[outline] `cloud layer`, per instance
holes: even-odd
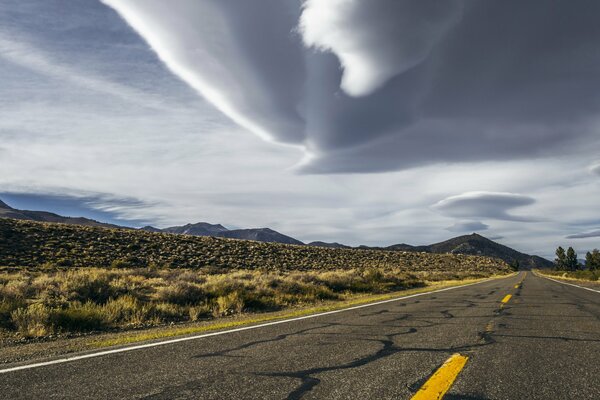
[[[372,1],[387,11],[382,15],[369,1],[345,1],[346,10],[326,20],[326,32],[347,32],[349,20],[356,24],[356,57],[389,62],[384,71],[372,70],[372,80],[360,96],[349,95],[341,84],[348,71],[333,40],[328,48],[307,47],[300,22],[306,6],[326,8],[332,0],[309,3],[293,0],[112,1],[120,12],[95,0],[2,0],[0,10],[0,193],[11,193],[9,204],[23,208],[51,209],[72,215],[95,215],[132,224],[150,223],[161,226],[207,221],[233,227],[270,227],[305,241],[335,241],[353,245],[427,244],[446,240],[450,236],[477,231],[522,251],[551,257],[556,246],[574,246],[580,254],[599,246],[597,237],[566,239],[565,235],[595,232],[600,225],[598,176],[590,166],[598,164],[598,67],[596,2],[536,1],[441,2]],[[536,199],[534,203],[481,196],[473,204],[461,197],[443,209],[431,208],[432,203],[475,191]],[[375,38],[383,47],[398,43],[388,60],[359,41],[361,37]],[[302,170],[320,174],[299,174],[289,168],[303,157],[303,150],[309,153]],[[413,51],[404,47],[405,36],[422,46]],[[430,30],[419,27],[424,20],[441,24]],[[391,21],[404,21],[402,27],[384,28]],[[363,23],[375,15],[382,26]]]
[[[445,229],[452,232],[460,232],[462,233],[467,232],[471,232],[487,230],[490,226],[479,221],[460,221],[455,223],[451,226]]]
[[[387,171],[435,163],[513,159],[600,150],[597,114],[600,107],[600,43],[594,39],[600,35],[600,26],[593,16],[600,13],[600,2],[555,1],[550,8],[545,1],[508,1],[480,2],[413,0],[322,0],[203,1],[183,0],[173,3],[156,0],[102,0],[117,11],[147,41],[168,67],[234,121],[268,140],[300,146],[307,152],[301,170],[314,173]]]
[[[580,239],[591,238],[600,237],[600,230],[597,230],[593,231],[581,233],[569,235],[565,238],[572,239]]]
[[[479,218],[525,222],[531,222],[536,220],[530,217],[514,215],[508,212],[515,208],[531,205],[535,203],[535,199],[523,195],[511,193],[485,192],[468,192],[458,195],[449,197],[442,200],[433,205],[432,208],[448,216],[460,218]]]

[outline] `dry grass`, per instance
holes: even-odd
[[[570,280],[580,281],[587,282],[598,282],[600,279],[600,270],[595,270],[569,271],[541,270],[536,270],[537,273],[548,276],[553,277]]]
[[[357,269],[321,272],[316,271],[268,272],[238,270],[225,274],[210,274],[197,270],[176,270],[147,268],[125,269],[85,268],[43,268],[0,272],[0,329],[5,336],[22,337],[40,337],[75,332],[87,332],[148,327],[174,323],[199,321],[248,312],[261,312],[282,310],[291,307],[313,305],[328,300],[346,300],[357,294],[383,294],[426,285],[426,280],[447,280],[448,273],[411,274],[398,269]],[[486,277],[491,274],[471,273],[452,277],[461,279]]]

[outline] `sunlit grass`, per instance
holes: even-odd
[[[433,282],[428,283],[426,287],[405,290],[382,295],[365,295],[341,301],[331,302],[325,305],[298,309],[275,313],[255,314],[247,315],[240,318],[213,322],[199,326],[188,326],[176,327],[160,330],[133,333],[112,338],[95,341],[91,343],[92,347],[107,347],[175,337],[228,329],[281,320],[311,315],[325,312],[345,309],[350,307],[422,293],[449,287],[464,285],[481,281],[485,279],[466,279],[464,280],[457,280]]]

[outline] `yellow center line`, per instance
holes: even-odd
[[[519,288],[519,284],[518,284],[513,287],[517,289]]]
[[[468,357],[457,353],[451,356],[427,381],[411,399],[412,400],[423,400],[442,399],[445,393],[449,390],[456,378],[467,362]]]
[[[503,298],[501,302],[505,304],[506,303],[511,299],[512,295],[509,294],[507,295]]]

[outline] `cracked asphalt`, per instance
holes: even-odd
[[[449,356],[457,352],[470,358],[444,399],[600,399],[600,294],[550,281],[523,271],[516,276],[490,281],[475,285],[345,312],[217,336],[0,374],[0,398],[9,399],[305,399],[409,399]],[[500,302],[507,294],[513,295],[505,305]]]

